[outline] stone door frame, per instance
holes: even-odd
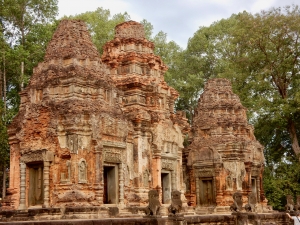
[[[38,163],[42,163],[43,165],[43,178],[44,190],[43,188],[44,194],[44,199],[42,207],[46,208],[50,206],[50,200],[49,195],[50,197],[49,184],[49,175],[50,165],[51,163],[54,159],[54,153],[46,149],[41,149],[43,150],[36,150],[26,153],[22,154],[20,158],[20,203],[18,209],[21,210],[27,209],[26,200],[29,197],[25,195],[27,194],[28,195],[28,188],[30,187],[26,187],[26,178],[30,174],[26,174],[26,170],[29,166],[29,164]]]
[[[104,186],[103,187],[104,183],[103,177],[104,173],[104,166],[116,166],[118,170],[117,177],[118,175],[118,203],[116,204],[123,206],[124,204],[124,168],[126,152],[126,147],[127,147],[126,143],[120,142],[102,141],[103,149],[102,174],[102,185],[103,189],[102,194],[103,196]],[[103,205],[103,200],[102,203]]]
[[[119,182],[120,184],[119,175],[119,168],[118,164],[106,163],[103,166],[103,197],[104,195],[105,189],[105,185],[106,185],[108,185],[108,178],[106,178],[107,180],[106,184],[105,184],[105,176],[109,175],[105,173],[105,168],[113,168],[114,172],[114,176],[113,178],[117,183],[115,188],[117,189],[114,191],[116,195],[116,199],[115,197],[116,202],[112,203],[105,203],[103,198],[103,204],[116,204],[116,206],[119,202]],[[107,186],[106,188],[108,188]]]
[[[201,193],[199,192],[201,191],[200,188],[202,185],[202,181],[205,180],[211,180],[212,182],[212,193],[213,201],[212,205],[216,205],[216,197],[217,195],[216,190],[216,177],[215,173],[214,168],[211,168],[208,167],[204,168],[195,168],[196,172],[196,203],[197,207],[207,207],[202,204],[200,198]]]

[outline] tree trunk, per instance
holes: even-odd
[[[299,157],[299,162],[300,160],[300,149],[298,140],[296,131],[296,127],[295,122],[291,119],[289,119],[288,124],[288,130],[292,143],[292,148],[296,156]]]
[[[21,64],[21,77],[20,81],[21,83],[20,84],[20,88],[22,92],[24,88],[24,61],[22,61]]]
[[[3,113],[4,114],[3,116],[5,119],[5,124],[6,122],[6,62],[5,53],[3,53],[3,77],[1,77],[1,82],[2,80],[1,87],[1,99],[2,99],[4,104],[3,105],[4,108]],[[3,200],[6,195],[6,166],[4,161],[3,170],[3,174],[2,179],[3,177],[2,184],[2,198]]]
[[[4,88],[3,82],[3,78],[4,76],[1,69],[0,72],[0,99],[4,101],[3,96],[3,86]]]
[[[1,92],[1,99],[3,99],[4,105],[4,115],[6,118],[6,63],[5,54],[4,52],[3,59],[3,77],[2,82],[3,80],[3,86],[0,88],[3,88],[3,92]]]
[[[3,168],[3,179],[2,186],[3,184],[2,189],[2,199],[4,199],[6,195],[6,167],[4,163]]]

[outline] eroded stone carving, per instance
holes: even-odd
[[[87,183],[87,167],[86,160],[82,159],[79,161],[78,168],[79,173],[78,171],[79,184],[80,183]]]
[[[236,192],[233,194],[233,198],[234,202],[230,207],[230,210],[233,211],[241,211],[242,209],[243,202],[242,199],[242,193],[238,192]]]
[[[173,170],[174,170],[175,166],[175,161],[173,160],[166,159],[162,159],[162,169]]]
[[[69,160],[67,160],[66,164],[67,170],[67,174],[63,173],[61,173],[61,182],[63,183],[70,182],[71,178],[71,161]]]
[[[252,192],[248,195],[248,204],[245,205],[245,210],[249,212],[255,212],[256,210],[255,206],[256,207],[257,200],[256,193]]]
[[[149,185],[149,170],[145,170],[143,174],[143,183],[145,187],[148,187]]]
[[[159,210],[161,205],[160,204],[159,199],[159,195],[158,191],[154,190],[150,190],[148,193],[149,203],[145,210],[145,212],[147,216],[158,216],[159,214]]]
[[[292,195],[288,195],[286,196],[287,202],[286,206],[285,204],[285,209],[288,211],[294,211],[294,203],[293,196]]]
[[[296,199],[295,211],[296,211],[300,210],[300,196],[298,195]]]
[[[226,179],[226,189],[232,189],[233,186],[232,183],[233,182],[231,177],[229,174]]]
[[[37,162],[41,162],[46,161],[52,162],[54,158],[54,154],[51,152],[45,149],[43,150],[39,150],[31,151],[26,153],[21,156],[21,161],[25,163]]]
[[[176,190],[174,190],[173,192],[172,190],[171,197],[171,204],[168,208],[169,215],[170,214],[174,214],[172,215],[178,214],[180,213],[182,209],[181,192]]]

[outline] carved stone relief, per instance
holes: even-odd
[[[81,159],[78,164],[78,175],[79,183],[87,183],[87,164],[85,159]]]
[[[226,178],[226,189],[232,190],[233,186],[233,181],[231,175],[228,175]]]
[[[162,169],[170,170],[174,170],[175,169],[176,161],[174,160],[166,159],[162,159],[161,164]]]
[[[104,157],[103,157],[105,162],[118,163],[122,162],[123,160],[123,158],[122,153],[123,153],[121,149],[119,149],[111,147],[104,147]]]
[[[69,134],[71,135],[67,135],[67,139],[68,147],[70,151],[70,153],[78,154],[78,135],[76,134]]]
[[[143,183],[144,187],[149,187],[149,176],[150,178],[149,174],[149,170],[145,170],[143,174]]]
[[[71,161],[69,160],[67,160],[66,165],[67,169],[67,173],[61,173],[61,183],[65,183],[70,182],[71,178]]]

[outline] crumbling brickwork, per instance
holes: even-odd
[[[120,209],[128,207],[137,211],[137,207],[144,207],[148,205],[148,192],[152,190],[158,193],[159,209],[167,215],[171,200],[171,192],[176,193],[180,208],[186,208],[186,199],[182,196],[184,192],[189,204],[201,209],[216,208],[227,210],[233,202],[233,194],[240,191],[242,200],[245,205],[249,193],[253,192],[257,198],[257,205],[264,206],[266,202],[262,188],[263,156],[263,148],[254,137],[253,127],[247,123],[246,110],[232,91],[230,82],[225,79],[213,79],[208,81],[198,103],[190,134],[190,144],[185,150],[183,145],[184,137],[189,131],[190,127],[182,111],[174,113],[174,102],[178,96],[178,92],[163,80],[167,67],[160,58],[154,54],[154,44],[145,38],[144,29],[140,23],[128,21],[116,26],[114,39],[106,43],[101,57],[93,44],[86,26],[82,21],[70,20],[62,20],[48,46],[44,60],[34,70],[29,85],[20,93],[21,103],[19,112],[9,127],[10,157],[10,185],[3,209],[19,209],[24,210],[43,207],[49,209],[66,208],[71,211],[76,207],[76,212],[97,217],[98,213],[108,216],[118,214]],[[89,214],[84,210],[91,210]]]
[[[255,139],[253,127],[248,124],[246,112],[246,108],[242,105],[238,96],[233,93],[230,81],[226,79],[216,78],[208,81],[205,86],[203,94],[200,97],[193,121],[190,140],[191,143],[185,151],[185,162],[188,173],[185,178],[187,187],[187,196],[191,204],[203,208],[213,206],[228,206],[232,204],[233,200],[232,196],[236,191],[242,193],[243,203],[246,203],[249,193],[255,192],[259,203],[265,205],[265,199],[262,187],[262,178],[264,158],[263,153],[263,146]]]
[[[116,26],[116,38],[105,45],[102,60],[93,43],[85,24],[81,21],[62,20],[48,46],[44,60],[34,70],[29,84],[21,94],[20,110],[9,128],[9,136],[11,148],[11,177],[9,191],[10,204],[5,208],[24,209],[32,207],[41,207],[100,206],[104,204],[114,204],[121,207],[133,205],[146,205],[148,200],[147,194],[150,189],[158,189],[163,203],[169,203],[172,190],[182,190],[182,163],[183,135],[181,131],[188,123],[182,116],[173,113],[174,101],[178,96],[177,92],[166,84],[163,77],[167,68],[158,56],[153,55],[154,44],[144,38],[144,29],[141,24],[131,21]],[[181,121],[182,127],[172,120]]]

